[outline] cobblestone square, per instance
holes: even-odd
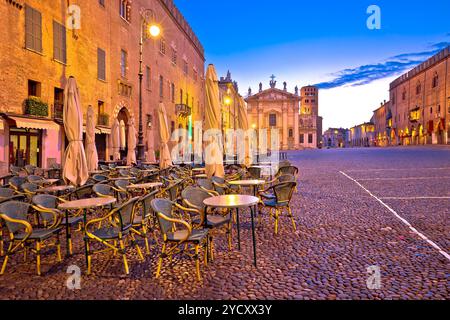
[[[154,275],[159,247],[152,245],[152,254],[141,264],[134,249],[130,253],[130,276],[124,276],[120,256],[98,255],[93,258],[93,275],[85,276],[84,251],[79,232],[74,245],[75,255],[56,264],[54,251],[43,256],[42,277],[36,276],[33,255],[25,264],[20,254],[12,258],[4,276],[0,277],[0,299],[7,299],[422,299],[449,299],[450,249],[449,229],[450,201],[450,147],[432,147],[337,149],[288,152],[289,160],[300,169],[298,193],[294,197],[293,209],[298,231],[294,232],[288,217],[282,218],[279,234],[274,236],[273,223],[264,211],[262,222],[257,226],[258,269],[253,266],[250,219],[247,211],[241,214],[241,233],[242,251],[237,250],[236,232],[233,231],[233,250],[229,253],[223,233],[215,237],[216,259],[206,267],[202,267],[202,282],[195,279],[193,260],[177,258],[171,264],[166,262],[159,280]],[[66,272],[70,265],[80,266],[82,273],[81,290],[69,290],[66,285],[70,275]],[[380,270],[380,289],[369,289],[366,282],[370,276],[366,269],[376,265]]]

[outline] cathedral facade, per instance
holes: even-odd
[[[250,127],[256,129],[261,141],[261,134],[267,134],[267,140],[270,144],[271,138],[270,136],[274,129],[278,129],[278,133],[280,144],[280,150],[296,150],[310,148],[317,148],[321,146],[322,126],[322,119],[318,114],[319,105],[318,96],[319,88],[312,86],[303,87],[300,92],[297,86],[294,93],[288,92],[286,82],[283,83],[283,89],[278,89],[272,75],[269,88],[263,90],[263,86],[260,82],[258,92],[254,94],[249,90],[246,100]]]

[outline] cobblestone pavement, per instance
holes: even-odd
[[[288,153],[289,159],[300,168],[300,186],[292,205],[298,229],[294,233],[287,217],[282,219],[280,232],[276,237],[273,233],[273,223],[266,215],[257,230],[258,269],[253,268],[250,220],[246,212],[241,215],[241,230],[242,252],[237,251],[236,236],[234,231],[234,249],[230,253],[226,248],[224,235],[220,234],[215,237],[216,249],[215,261],[202,269],[203,281],[197,281],[193,272],[194,263],[189,259],[175,258],[172,264],[167,262],[159,279],[154,278],[158,247],[152,246],[152,255],[140,264],[133,249],[130,254],[130,276],[124,276],[120,258],[107,255],[93,257],[93,276],[82,275],[81,289],[72,291],[66,287],[68,265],[77,265],[85,272],[83,248],[80,236],[75,243],[75,255],[58,264],[52,251],[43,257],[43,277],[35,276],[33,255],[26,264],[19,255],[12,258],[4,276],[0,277],[0,299],[449,299],[450,260],[444,256],[450,252],[449,227],[450,201],[450,147],[409,148],[321,150]],[[373,290],[367,289],[367,267],[379,266],[381,273],[381,289]],[[420,237],[396,216],[394,212],[404,219],[440,248],[442,252]],[[389,210],[351,179],[343,175],[340,171],[355,179],[393,210]],[[414,198],[421,196],[436,198]]]

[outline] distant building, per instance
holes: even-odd
[[[297,86],[294,93],[288,92],[286,82],[283,83],[283,89],[276,88],[275,76],[270,82],[270,88],[263,90],[261,82],[259,86],[259,90],[256,94],[252,94],[251,88],[246,99],[250,126],[260,132],[261,129],[267,129],[267,139],[270,143],[270,129],[278,129],[280,140],[280,150],[292,150],[308,148],[316,148],[321,144],[322,118],[318,116],[318,88],[311,86],[305,87],[301,89],[301,96]]]
[[[350,131],[349,129],[339,128],[330,128],[324,132],[323,137],[323,147],[336,148],[342,148],[349,147],[350,135]]]
[[[415,68],[399,77],[390,84],[390,107],[392,114],[391,144],[395,145],[426,144],[450,144],[450,46],[449,46]]]
[[[219,96],[221,104],[221,127],[224,132],[228,129],[235,129],[237,126],[237,116],[238,112],[239,100],[238,86],[237,82],[232,80],[230,71],[229,70],[226,77],[221,77],[219,81]]]
[[[382,102],[380,107],[373,112],[372,122],[374,123],[375,129],[375,145],[378,146],[383,147],[387,146],[391,144],[391,138],[390,133],[391,135],[392,119],[392,115],[390,111],[390,103],[386,101]]]
[[[350,128],[350,139],[352,147],[368,147],[375,146],[375,125],[371,122],[367,122]]]

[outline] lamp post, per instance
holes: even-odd
[[[160,27],[154,22],[154,12],[150,9],[141,9],[141,23],[140,40],[139,75],[139,123],[138,127],[137,160],[139,161],[143,161],[145,156],[145,150],[143,128],[142,101],[142,92],[143,70],[143,49],[144,41],[148,39],[149,37],[156,38],[160,35],[161,31]]]

